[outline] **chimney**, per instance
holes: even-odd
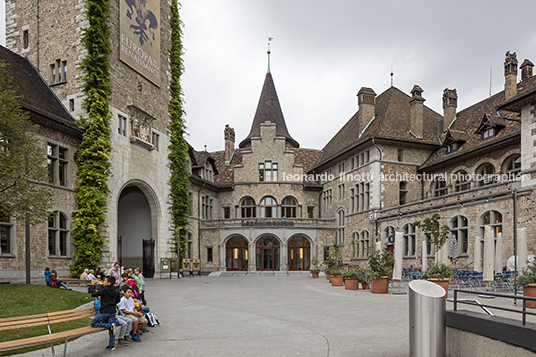
[[[505,79],[505,101],[510,99],[514,96],[517,91],[517,67],[518,63],[516,53],[512,53],[511,55],[509,51],[506,54],[506,58],[504,63]]]
[[[358,99],[358,103],[359,113],[358,111],[359,128],[360,132],[363,130],[374,116],[375,114],[375,100],[376,94],[372,88],[362,87],[359,91],[357,95]]]
[[[457,100],[458,96],[457,95],[457,89],[452,89],[445,88],[443,92],[443,119],[442,132],[446,132],[449,126],[452,122],[456,116]]]
[[[521,71],[521,80],[523,81],[533,76],[533,70],[534,64],[529,60],[527,59],[526,58],[520,67]]]
[[[425,99],[422,97],[423,89],[419,86],[415,84],[411,92],[412,98],[410,101],[410,130],[417,138],[422,139],[423,137],[423,129],[424,107],[424,103]]]
[[[225,150],[225,162],[227,165],[230,161],[234,152],[235,134],[235,133],[234,129],[230,127],[227,123],[224,130]]]

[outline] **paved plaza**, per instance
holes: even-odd
[[[299,275],[263,275],[258,274],[211,277],[200,277],[177,279],[147,279],[147,299],[152,311],[158,316],[162,325],[143,335],[141,343],[132,343],[126,347],[119,346],[112,352],[106,350],[107,332],[88,335],[68,344],[68,356],[86,357],[112,354],[116,356],[209,356],[213,357],[236,356],[302,356],[306,357],[325,356],[409,356],[408,325],[408,295],[375,295],[363,290],[352,291],[339,287],[332,287],[325,278],[312,279],[309,274]],[[32,357],[52,355],[49,348],[25,354]]]

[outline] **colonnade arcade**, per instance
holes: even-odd
[[[225,263],[226,271],[277,271],[281,270],[304,271],[309,270],[312,255],[311,242],[309,238],[303,235],[295,235],[284,241],[271,234],[263,234],[251,242],[242,236],[236,235],[229,237],[224,245]]]

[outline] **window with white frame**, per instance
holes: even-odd
[[[48,170],[49,182],[61,186],[67,186],[68,182],[67,178],[68,176],[69,152],[67,148],[51,143],[47,143],[47,162]]]
[[[457,239],[458,243],[458,254],[467,254],[468,250],[469,239],[468,232],[468,220],[465,216],[459,215],[452,218],[449,225],[450,226],[451,238]]]
[[[479,231],[479,235],[483,240],[484,235],[485,227],[489,225],[492,229],[493,235],[496,239],[498,233],[502,233],[503,229],[503,215],[499,212],[494,210],[490,210],[482,214],[480,218]]]
[[[69,236],[68,221],[67,216],[63,213],[59,211],[55,211],[49,215],[48,224],[48,256],[68,256],[69,252],[68,251]]]
[[[259,163],[259,168],[258,172],[259,176],[259,182],[274,182],[278,181],[278,163],[271,160],[266,160],[263,162]]]
[[[355,202],[356,204],[357,212],[368,210],[370,205],[370,185],[371,184],[362,182],[363,183],[360,183],[356,184],[356,198]]]
[[[325,190],[324,191],[322,195],[323,195],[323,204],[324,212],[327,212],[328,210],[332,205],[332,189],[330,188]]]
[[[57,59],[55,62],[50,65],[50,82],[51,86],[52,84],[65,83],[67,80],[67,61],[65,60]]]
[[[261,200],[260,206],[261,212],[261,218],[275,218],[277,215],[277,204],[276,200],[272,197],[266,197]]]
[[[415,228],[411,223],[407,223],[407,224],[403,226],[403,234],[404,252],[404,256],[407,257],[415,256],[416,248],[416,239]]]
[[[338,165],[338,174],[340,175],[345,173],[345,163],[343,162],[339,164]]]
[[[118,116],[118,133],[123,136],[127,136],[127,119],[125,116],[119,115]]]

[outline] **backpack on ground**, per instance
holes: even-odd
[[[156,327],[160,326],[160,324],[159,320],[154,313],[150,312],[145,315],[145,316],[148,321],[148,325],[151,327]]]

